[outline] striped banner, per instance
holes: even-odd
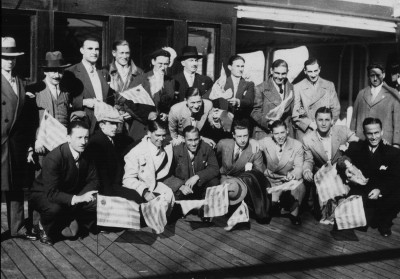
[[[268,194],[274,193],[275,192],[293,190],[297,188],[297,187],[303,183],[303,182],[302,178],[301,180],[292,180],[288,182],[284,183],[280,185],[268,188],[267,189]]]
[[[37,141],[41,143],[46,149],[50,151],[61,144],[65,143],[67,140],[67,128],[64,126],[56,119],[45,110],[42,118],[40,124],[37,136]]]
[[[340,201],[334,212],[337,225],[339,230],[345,229],[349,229],[359,227],[366,226],[367,222],[363,205],[362,197],[357,195],[353,195],[349,197]]]
[[[225,215],[228,211],[229,202],[228,197],[228,186],[229,185],[225,184],[224,185],[220,185],[207,188],[206,192],[204,210],[204,217],[215,217]]]
[[[166,224],[167,224],[167,219],[166,214],[168,209],[169,203],[166,198],[165,194],[161,194],[149,202],[141,204],[141,208],[144,219],[148,227],[152,229],[158,234],[162,233]]]
[[[349,191],[349,187],[343,184],[342,180],[338,174],[337,175],[336,164],[332,165],[329,163],[327,163],[318,170],[314,177],[314,179],[318,193],[320,201],[323,203],[338,196],[346,195]]]
[[[120,93],[120,95],[124,97],[125,99],[133,101],[135,103],[143,104],[148,105],[155,106],[155,105],[149,93],[144,89],[142,85],[138,85],[138,86],[129,89]]]
[[[187,215],[187,213],[194,209],[199,209],[205,204],[205,200],[182,200],[178,201],[175,201],[175,203],[177,203],[181,205],[183,215]]]
[[[290,91],[290,92],[289,96],[282,101],[278,106],[271,110],[267,113],[266,118],[270,120],[279,120],[282,116],[284,112],[287,105],[291,99],[293,95],[293,91]]]
[[[140,219],[139,204],[129,200],[119,197],[113,197],[109,196],[97,195],[97,225],[101,226],[110,227],[114,227],[134,229],[140,229]]]
[[[239,206],[228,220],[227,222],[227,226],[224,229],[228,231],[230,231],[236,224],[249,221],[249,212],[247,204],[243,201],[242,202],[240,206]]]

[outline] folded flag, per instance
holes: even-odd
[[[61,144],[65,143],[67,140],[67,128],[60,123],[59,121],[49,114],[47,110],[45,110],[42,118],[40,124],[37,136],[37,141],[41,143],[46,149],[50,151]]]
[[[267,113],[266,118],[270,120],[277,120],[281,119],[282,116],[285,111],[286,107],[290,102],[292,98],[293,94],[293,91],[290,91],[289,97],[288,95],[278,106],[271,110]]]
[[[210,100],[214,100],[220,98],[229,99],[233,97],[233,92],[231,88],[225,91],[224,89],[226,84],[227,77],[222,63],[221,74],[219,78],[218,78],[212,87],[209,97]]]
[[[293,190],[297,188],[297,187],[303,183],[303,182],[302,178],[301,180],[292,180],[288,182],[284,183],[280,185],[268,188],[267,187],[267,192],[270,194],[274,192]]]
[[[241,204],[227,221],[227,225],[224,229],[228,231],[230,231],[237,223],[248,222],[249,220],[249,211],[247,205],[243,200]]]
[[[97,195],[97,226],[114,227],[134,229],[140,229],[140,217],[139,204],[121,197],[115,197],[109,196]]]
[[[339,230],[348,229],[365,226],[367,223],[364,209],[363,204],[362,197],[357,195],[353,195],[349,197],[340,201],[334,212],[335,217],[337,225]]]
[[[320,168],[315,175],[314,179],[319,197],[320,201],[323,203],[338,196],[346,195],[349,191],[349,187],[345,185],[340,177],[337,173],[336,164],[333,165],[329,162]]]
[[[187,215],[187,213],[194,209],[199,209],[205,204],[205,200],[182,200],[178,201],[175,201],[175,203],[177,203],[181,205],[183,215]]]
[[[167,224],[167,220],[166,216],[169,203],[166,198],[165,194],[161,194],[152,200],[146,203],[140,204],[141,208],[144,219],[148,227],[152,229],[158,234],[162,233],[166,224]]]
[[[225,215],[228,211],[229,202],[228,197],[228,187],[225,183],[224,185],[220,185],[207,188],[206,192],[204,210],[204,217],[215,217]]]
[[[155,106],[154,102],[150,96],[150,94],[145,90],[141,84],[137,86],[129,89],[120,93],[120,95],[124,97],[125,99],[133,101],[135,103],[148,105],[153,106]]]

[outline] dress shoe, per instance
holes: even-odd
[[[12,237],[23,239],[25,240],[29,240],[34,241],[39,239],[37,235],[33,234],[30,233],[32,232],[27,231],[26,232],[19,234],[15,236]]]
[[[295,216],[291,214],[288,215],[290,220],[292,224],[297,226],[301,225],[302,221],[301,223],[301,218],[299,216]]]
[[[47,245],[51,246],[55,245],[54,244],[53,240],[49,237],[43,229],[41,229],[39,234],[40,238],[40,242]]]
[[[378,230],[383,237],[389,237],[392,233],[390,228],[385,228],[382,227],[378,228]]]

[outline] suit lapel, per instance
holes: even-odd
[[[101,84],[103,100],[106,104],[108,101],[107,99],[108,95],[108,85],[106,81],[103,77],[101,69],[96,71],[97,73]],[[129,75],[127,79],[128,81],[129,79]]]
[[[201,130],[204,125],[204,124],[208,117],[208,113],[205,110],[205,105],[203,100],[202,108],[203,112],[201,117],[200,120],[198,120],[196,125],[199,130]]]
[[[245,91],[246,83],[246,82],[242,77],[239,82],[238,87],[235,98],[241,99],[242,98]]]
[[[371,106],[374,106],[383,100],[386,96],[385,95],[386,91],[387,90],[382,87],[380,91],[377,95],[373,102],[371,102]],[[371,94],[370,95],[371,97]]]
[[[339,138],[337,133],[332,133],[331,144],[331,160],[334,161],[336,156],[339,151],[340,142],[340,138]]]
[[[96,98],[95,92],[91,81],[86,69],[82,63],[83,62],[80,62],[77,67],[77,69],[79,73],[80,78],[88,91],[89,95],[91,95],[87,97],[91,97]]]
[[[271,138],[267,138],[263,140],[266,140],[266,152],[268,153],[269,159],[267,159],[267,162],[270,167],[271,170],[275,171],[279,164],[279,160],[276,153],[276,145]]]
[[[249,162],[253,153],[252,152],[250,144],[248,144],[248,145],[242,152],[236,162],[233,162],[233,167],[232,172],[234,172],[239,171],[244,169],[247,162]]]
[[[313,143],[313,148],[323,162],[327,162],[328,160],[328,158],[326,154],[322,145],[322,144],[318,138],[317,132],[315,131],[311,133],[313,134],[312,135],[311,139]]]
[[[186,145],[187,144],[183,144],[179,150],[179,155],[177,155],[181,158],[180,162],[183,162],[182,167],[183,174],[181,174],[185,177],[189,177],[190,175],[189,165],[191,162]]]
[[[275,87],[271,78],[266,89],[266,91],[264,94],[264,95],[270,102],[276,106],[278,106],[282,101],[281,96],[280,98],[279,93]]]
[[[231,89],[233,93],[234,91],[233,81],[231,77],[232,76],[229,76],[226,81],[226,83],[224,89],[225,91],[229,89]]]
[[[231,140],[228,146],[224,150],[223,158],[226,165],[226,168],[231,170],[226,174],[228,174],[234,172],[234,167],[233,156],[235,143],[234,140]]]
[[[281,158],[276,169],[276,171],[278,171],[284,168],[290,160],[291,156],[292,158],[293,148],[293,143],[291,139],[289,138],[288,138],[285,146],[282,152]]]
[[[54,118],[54,112],[53,101],[53,97],[49,88],[47,84],[47,83],[44,82],[46,87],[45,88],[43,91],[43,94],[39,97],[40,99],[43,103],[44,107],[49,108],[49,111],[48,111]]]

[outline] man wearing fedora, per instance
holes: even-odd
[[[1,94],[2,105],[1,114],[1,185],[1,189],[5,194],[7,209],[7,219],[11,237],[18,237],[35,241],[37,237],[29,233],[26,228],[24,222],[24,195],[23,188],[28,186],[26,181],[27,159],[27,154],[31,159],[33,149],[28,149],[29,145],[33,140],[34,134],[33,129],[29,129],[29,100],[27,100],[23,83],[21,79],[12,72],[16,64],[16,58],[25,53],[17,51],[15,39],[11,37],[2,37],[2,71]]]
[[[202,55],[199,55],[195,46],[185,46],[182,50],[182,55],[177,57],[177,60],[180,61],[183,67],[183,71],[177,74],[173,77],[176,81],[175,91],[179,92],[178,99],[179,102],[183,101],[185,97],[185,93],[188,87],[193,87],[198,88],[202,97],[206,92],[212,88],[213,83],[210,77],[203,75],[197,74],[198,64],[198,60],[202,58]]]

